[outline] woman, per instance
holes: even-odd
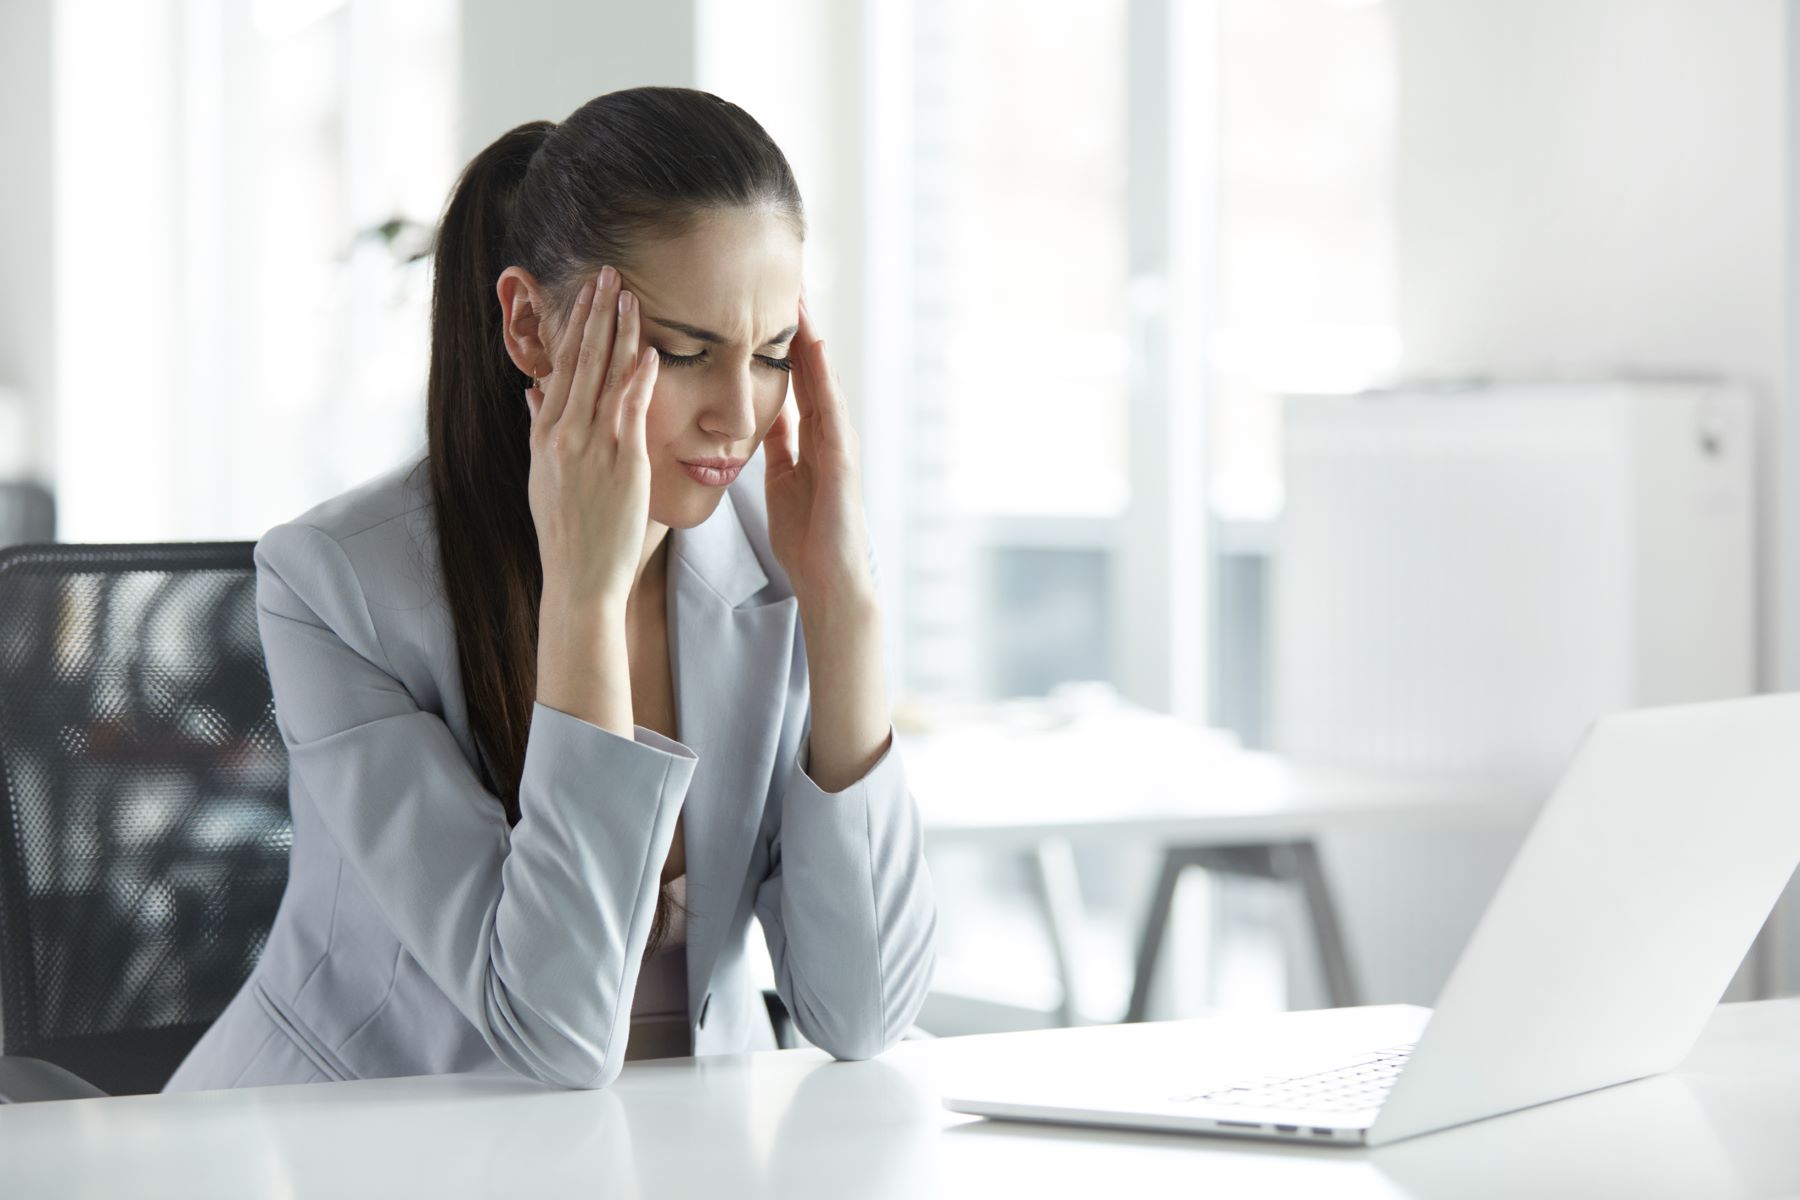
[[[800,297],[803,209],[788,163],[760,126],[738,107],[699,91],[647,87],[597,97],[560,124],[527,123],[480,152],[459,178],[438,230],[426,453],[267,532],[256,545],[258,618],[290,769],[293,840],[289,883],[264,951],[245,986],[168,1082],[168,1091],[506,1067],[552,1085],[604,1088],[631,1058],[773,1048],[767,1010],[746,964],[750,915],[759,917],[782,995],[802,1035],[840,1060],[872,1057],[898,1039],[921,1007],[935,960],[936,911],[919,826],[886,710],[875,580],[860,504],[857,435]]]

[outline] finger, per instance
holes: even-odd
[[[811,369],[816,339],[808,311],[802,301],[796,334],[790,347],[790,359],[794,368],[791,372],[792,388],[802,432],[805,437],[805,423],[812,417],[816,399],[815,374]]]
[[[784,402],[764,439],[765,471],[771,479],[779,472],[793,469],[797,463],[792,444],[794,418],[789,415],[793,411],[791,401]]]
[[[535,386],[524,391],[529,414],[529,426],[535,428],[544,400],[543,392]]]
[[[807,342],[792,352],[799,361],[793,374],[795,399],[799,415],[798,452],[803,461],[817,461],[838,436],[838,425],[834,420],[836,387],[824,355],[824,342],[818,337],[809,315],[805,321]]]
[[[805,369],[811,403],[809,437],[802,443],[802,454],[823,457],[828,454],[840,462],[854,459],[851,445],[854,434],[849,421],[847,406],[839,377],[826,355],[826,344],[823,339],[815,339],[809,348]]]
[[[579,343],[570,372],[570,397],[564,420],[578,423],[581,428],[590,428],[595,418],[595,406],[602,380],[609,366],[616,317],[615,310],[618,274],[614,268],[606,266],[600,272],[591,306],[581,330]]]
[[[800,319],[806,330],[806,337],[809,342],[823,340],[823,332],[807,300],[803,286],[800,298]]]
[[[821,381],[820,398],[821,434],[833,444],[847,451],[852,434],[849,421],[848,408],[840,377],[827,356],[825,339],[821,338],[814,343],[815,364]]]
[[[819,331],[803,291],[799,303],[799,312],[794,343],[796,347],[807,346],[819,339]]]
[[[609,432],[616,440],[620,435],[620,398],[635,369],[640,348],[639,304],[634,294],[622,288],[618,293],[616,325],[609,364],[599,400],[599,427]]]
[[[646,454],[646,413],[652,401],[661,360],[653,347],[645,346],[638,355],[636,368],[621,400],[622,413],[619,446],[621,453]]]
[[[566,343],[558,349],[547,384],[542,390],[543,402],[539,411],[548,410],[543,420],[546,427],[555,423],[563,412],[569,392],[569,380],[572,369],[567,365],[572,363],[576,347],[572,347]],[[595,286],[590,280],[579,291],[570,314],[570,321],[577,327],[585,320],[593,301]]]

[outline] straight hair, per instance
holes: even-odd
[[[804,238],[804,211],[790,164],[763,128],[739,106],[701,90],[644,86],[590,99],[562,122],[530,121],[503,134],[466,164],[453,188],[435,235],[427,394],[428,464],[445,594],[454,629],[460,672],[484,784],[496,796],[510,827],[520,821],[519,792],[535,695],[542,566],[528,498],[530,415],[522,394],[531,381],[507,355],[496,282],[505,267],[519,265],[539,281],[558,320],[566,319],[581,285],[607,263],[628,270],[636,250],[652,241],[681,236],[701,217],[719,210],[765,211],[783,217]],[[661,948],[672,923],[667,907],[675,902],[667,884],[660,891],[645,956]]]

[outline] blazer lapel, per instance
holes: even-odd
[[[728,490],[710,518],[690,530],[672,529],[667,610],[678,739],[695,751],[699,759],[684,802],[688,922],[687,958],[691,1014],[704,992],[741,890],[775,764],[797,624],[797,602],[792,596],[762,605],[738,607],[768,584],[767,576],[749,541]]]

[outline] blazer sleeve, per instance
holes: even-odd
[[[290,522],[267,531],[255,548],[258,620],[281,732],[291,764],[341,853],[404,946],[511,1069],[534,1080],[575,1088],[605,1087],[622,1069],[636,979],[655,906],[658,877],[698,758],[688,748],[640,725],[631,740],[538,702],[533,705],[520,791],[521,821],[509,830],[498,797],[486,790],[441,716],[421,710],[387,661],[350,560],[330,533]]]
[[[861,778],[837,793],[826,793],[808,773],[812,718],[810,701],[796,755],[785,767],[779,823],[771,837],[769,874],[757,889],[755,908],[766,938],[778,990],[802,1036],[840,1061],[870,1058],[899,1041],[922,1008],[935,970],[937,918],[934,890],[924,858],[922,820],[906,780],[898,735],[890,723],[888,748]]]

